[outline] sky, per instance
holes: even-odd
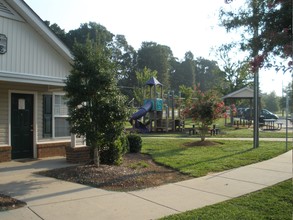
[[[217,60],[211,50],[222,44],[238,39],[236,35],[226,33],[225,29],[218,26],[218,12],[221,7],[229,9],[243,3],[244,0],[237,0],[228,5],[224,3],[224,0],[123,0],[24,0],[38,14],[41,19],[50,21],[51,24],[55,23],[67,31],[77,29],[82,23],[95,22],[100,24],[107,28],[111,33],[125,35],[127,42],[137,50],[140,48],[142,42],[147,42],[151,41],[170,47],[175,57],[182,59],[187,51],[191,51],[195,57],[202,57],[212,60]],[[260,88],[262,92],[269,93],[275,91],[278,96],[282,96],[282,86],[285,87],[291,80],[291,74],[276,73],[273,71],[260,71]]]

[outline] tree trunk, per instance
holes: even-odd
[[[98,168],[100,165],[100,152],[98,147],[95,147],[94,150],[94,163]]]
[[[201,141],[205,141],[207,130],[208,132],[208,127],[207,126],[203,126],[199,129],[200,133]]]

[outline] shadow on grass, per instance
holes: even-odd
[[[245,154],[254,150],[255,149],[251,148],[221,156],[213,158],[206,159],[197,161],[193,163],[189,163],[181,166],[177,166],[175,167],[171,165],[168,165],[163,162],[160,162],[159,159],[164,157],[167,158],[175,155],[179,155],[181,152],[186,150],[191,147],[182,147],[174,149],[163,151],[158,153],[156,152],[151,152],[156,150],[149,149],[146,153],[151,155],[155,162],[160,165],[173,169],[174,169],[182,173],[190,175],[190,173],[182,172],[183,169],[206,163],[210,163],[212,162],[219,161],[223,160],[227,158],[231,158],[236,156]]]

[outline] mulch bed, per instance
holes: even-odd
[[[6,195],[2,194],[0,194],[0,211],[5,211],[14,209],[22,207],[26,205],[26,203],[22,201],[18,200]]]
[[[118,191],[130,191],[142,189],[180,181],[190,179],[191,177],[169,168],[161,166],[154,162],[149,155],[141,154],[127,154],[124,156],[122,164],[118,166],[100,165],[100,167],[93,165],[82,165],[39,172],[38,174],[63,180],[82,184],[107,190]]]

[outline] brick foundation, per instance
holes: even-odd
[[[60,142],[58,143],[45,143],[37,144],[37,157],[40,158],[50,157],[59,156],[64,156],[66,155],[66,151],[65,149],[70,146],[70,142]]]
[[[66,149],[66,159],[68,163],[86,163],[90,162],[90,147],[86,146],[82,146],[84,147],[74,147],[76,148],[68,147]]]
[[[11,148],[12,150],[11,146],[3,146],[5,147],[0,147],[0,162],[7,162],[11,161]]]

